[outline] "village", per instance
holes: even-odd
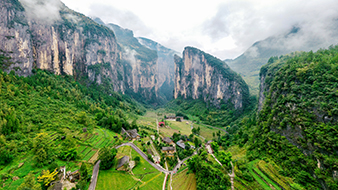
[[[121,184],[117,185],[116,189],[132,189],[137,187],[156,186],[164,188],[172,187],[175,174],[181,171],[186,171],[187,167],[187,160],[203,147],[209,154],[213,153],[211,141],[217,130],[196,124],[179,116],[157,116],[141,118],[138,124],[138,128],[132,129],[121,129],[121,133],[115,133],[111,131],[103,129],[96,129],[91,134],[85,127],[81,132],[82,145],[77,147],[77,151],[80,156],[82,161],[75,165],[71,163],[71,168],[67,165],[62,165],[54,171],[50,171],[54,176],[50,182],[50,189],[57,190],[72,189],[76,189],[78,183],[83,176],[79,168],[83,165],[87,166],[88,170],[88,174],[92,173],[88,179],[89,183],[88,189],[104,189],[109,185],[110,181],[105,177],[114,178],[119,181],[122,175],[128,175],[135,183],[126,188]],[[112,170],[100,170],[100,161],[98,160],[99,150],[104,147],[117,148],[117,153]],[[59,140],[63,141],[66,137],[62,136]],[[201,128],[204,129],[201,133]],[[139,178],[140,174],[143,177]]]

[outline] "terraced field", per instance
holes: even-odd
[[[193,173],[187,174],[188,169],[186,169],[181,172],[173,176],[173,178],[172,185],[173,189],[182,190],[195,190],[196,188],[196,181],[195,174]]]

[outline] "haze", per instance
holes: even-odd
[[[273,0],[268,1],[264,0],[246,0],[240,1],[236,0],[220,1],[222,0],[200,1],[186,0],[182,1],[176,0],[166,1],[146,0],[142,1],[134,0],[115,1],[99,0],[62,0],[68,7],[91,17],[98,17],[107,23],[113,23],[132,30],[137,37],[146,37],[158,42],[165,46],[175,50],[181,53],[185,46],[194,46],[218,57],[222,59],[235,58],[241,54],[255,42],[266,38],[273,35],[283,34],[289,32],[294,26],[299,27],[304,29],[301,38],[313,37],[313,35],[330,40],[330,38],[325,38],[333,32],[332,22],[338,18],[338,4],[336,0],[285,0],[281,1]],[[306,33],[311,31],[311,36]]]

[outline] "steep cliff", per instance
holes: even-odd
[[[175,51],[165,47],[160,44],[149,39],[140,37],[141,38],[137,38],[141,44],[151,49],[156,51],[158,56],[157,66],[158,68],[158,88],[159,96],[160,96],[166,100],[164,101],[169,101],[173,99],[175,73],[174,54],[180,54]]]
[[[15,69],[17,74],[25,76],[31,75],[33,68],[48,70],[56,74],[71,75],[78,79],[88,79],[93,82],[107,86],[112,90],[124,93],[133,93],[139,95],[146,100],[153,99],[156,95],[157,90],[156,79],[156,51],[153,58],[147,59],[143,57],[133,56],[128,56],[134,53],[132,50],[128,51],[124,47],[120,47],[112,30],[105,26],[98,24],[89,18],[81,14],[68,9],[60,0],[50,1],[5,0],[0,2],[1,11],[0,14],[0,47],[2,54],[12,57],[11,61],[15,63],[6,68],[5,71],[9,71]]]
[[[186,47],[183,53],[183,59],[175,55],[175,81],[174,98],[182,97],[186,99],[192,98],[193,99],[203,99],[205,103],[206,101],[219,108],[223,104],[229,105],[230,104],[237,110],[245,108],[249,103],[249,92],[248,87],[242,78],[228,67],[224,62],[204,52],[192,47]]]
[[[337,183],[334,181],[338,168],[338,164],[337,160],[338,154],[338,108],[337,98],[338,96],[338,74],[337,70],[338,56],[338,46],[325,50],[320,50],[315,53],[311,52],[291,53],[290,55],[270,58],[268,63],[261,68],[260,76],[261,80],[259,104],[259,108],[258,127],[254,135],[254,143],[252,147],[258,150],[260,155],[268,155],[282,164],[289,176],[296,176],[299,181],[306,189],[310,189],[314,186],[324,189],[338,189]],[[309,175],[307,182],[302,181],[302,177]]]
[[[117,42],[121,45],[122,58],[125,62],[131,66],[128,70],[131,74],[132,77],[128,78],[128,82],[133,84],[134,92],[128,93],[141,102],[145,100],[137,94],[140,94],[147,99],[146,103],[151,103],[156,104],[157,102],[158,91],[157,70],[157,63],[158,59],[157,52],[146,47],[139,43],[139,41],[134,36],[133,31],[126,29],[124,29],[117,25],[111,23],[106,25],[109,28],[115,32],[117,38]]]

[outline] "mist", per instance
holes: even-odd
[[[25,8],[27,15],[29,19],[37,20],[47,22],[45,23],[51,24],[61,18],[59,12],[63,3],[59,0],[19,0]]]
[[[214,42],[227,36],[231,36],[239,50],[237,51],[243,52],[248,49],[248,53],[253,57],[258,56],[258,52],[253,48],[247,49],[253,44],[258,41],[263,40],[272,36],[276,38],[271,40],[267,40],[259,45],[275,49],[284,49],[292,51],[299,50],[316,50],[320,48],[326,48],[331,45],[338,44],[338,21],[338,4],[336,0],[317,1],[313,0],[307,1],[302,0],[298,1],[293,1],[287,0],[281,2],[264,5],[251,1],[230,1],[220,6],[215,16],[203,23],[202,28],[203,33],[209,36]],[[289,32],[296,28],[299,30],[294,33]]]

